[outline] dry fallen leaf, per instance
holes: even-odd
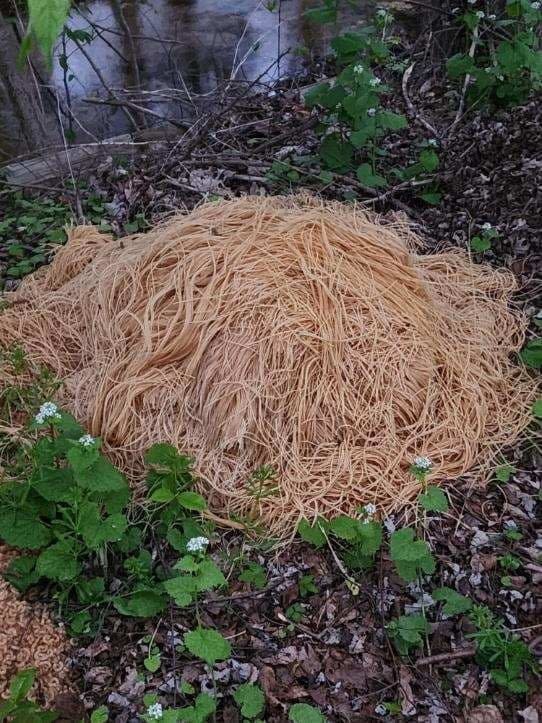
[[[503,723],[503,718],[498,708],[493,705],[482,705],[475,708],[468,713],[466,717],[466,723]]]

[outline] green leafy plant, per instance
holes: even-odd
[[[54,45],[68,17],[71,0],[27,0],[28,12],[28,25],[27,32],[21,47],[21,57],[25,57],[35,43],[49,63],[51,58]]]
[[[279,188],[286,188],[292,184],[298,183],[301,179],[298,169],[294,167],[290,161],[284,160],[274,160],[270,167],[266,173],[266,178],[275,186]]]
[[[520,353],[520,357],[524,364],[534,369],[542,369],[542,338],[535,338],[527,343],[524,348]]]
[[[390,554],[399,575],[404,581],[409,582],[416,580],[419,574],[432,574],[436,566],[435,560],[428,545],[424,540],[416,539],[414,529],[410,527],[406,527],[398,530],[391,535],[390,540]]]
[[[90,719],[90,723],[106,723],[109,719],[109,711],[106,705],[102,705],[95,709],[91,714]]]
[[[427,476],[433,468],[433,464],[431,460],[425,456],[419,456],[415,457],[413,462],[409,469],[410,473],[417,479],[422,483],[424,489],[425,489]]]
[[[517,471],[516,467],[512,465],[508,464],[498,466],[495,470],[495,479],[502,483],[507,483],[511,478]]]
[[[377,706],[375,710],[379,713],[393,715],[400,715],[402,711],[402,707],[400,703],[395,701],[384,701]]]
[[[197,696],[192,706],[188,706],[184,708],[179,709],[176,713],[178,717],[172,720],[184,721],[187,723],[204,723],[216,713],[216,702],[210,695],[201,693]],[[161,720],[166,720],[165,715]]]
[[[408,655],[412,649],[419,647],[423,645],[424,637],[429,631],[429,624],[423,615],[403,615],[392,621],[385,627],[398,652],[402,655]]]
[[[238,579],[242,582],[248,583],[258,589],[263,589],[267,583],[267,574],[265,568],[260,564],[253,562],[249,562],[240,574]]]
[[[515,527],[510,527],[505,530],[505,538],[510,541],[514,542],[519,541],[523,539],[523,534]]]
[[[318,589],[314,582],[314,575],[305,575],[300,576],[298,584],[299,584],[299,593],[302,598],[318,593]]]
[[[161,653],[159,649],[156,645],[151,644],[149,647],[148,652],[143,662],[145,669],[150,672],[154,673],[160,669],[161,663]]]
[[[67,237],[64,228],[73,218],[72,210],[69,206],[49,198],[29,198],[21,191],[8,191],[7,197],[3,199],[4,213],[0,223],[0,242],[6,248],[9,262],[5,273],[7,277],[17,279],[31,272],[46,261],[55,247],[65,242]]]
[[[431,594],[434,600],[439,601],[444,603],[442,610],[445,615],[451,616],[469,611],[472,607],[472,601],[468,598],[458,593],[451,588],[447,587],[436,588]]]
[[[164,723],[176,723],[183,720],[187,723],[204,723],[212,716],[214,716],[216,709],[216,702],[212,697],[206,694],[199,694],[192,705],[180,709],[168,708],[164,708],[155,694],[148,694],[144,696],[143,701],[146,707],[146,712],[141,716],[143,721],[147,723],[154,723],[158,720]]]
[[[371,566],[382,542],[382,526],[380,522],[370,519],[373,513],[367,515],[362,507],[360,511],[361,518],[357,518],[341,515],[329,521],[319,517],[312,526],[307,520],[302,520],[297,528],[300,537],[317,548],[324,546],[330,535],[341,544],[340,552],[347,565],[353,569],[366,569]]]
[[[50,721],[55,721],[58,717],[58,713],[51,711],[45,711],[35,703],[26,698],[31,689],[36,679],[36,669],[30,668],[17,673],[10,683],[9,695],[7,699],[0,703],[0,722],[7,721],[14,723],[27,723],[36,722],[46,723]]]
[[[207,505],[205,499],[192,489],[196,482],[192,469],[193,460],[177,451],[172,445],[165,443],[154,444],[148,451],[144,459],[150,468],[147,478],[150,501],[155,505],[152,509],[152,518],[158,534],[166,538],[170,545],[176,550],[184,552],[189,539],[203,536],[205,531],[201,524],[195,521],[194,513],[198,514],[205,510]]]
[[[440,488],[433,486],[427,486],[424,492],[420,494],[418,500],[420,505],[427,511],[437,512],[441,513],[446,512],[449,508],[448,500],[444,492]]]
[[[476,643],[476,661],[488,670],[493,681],[508,692],[512,694],[519,694],[527,692],[528,686],[523,677],[528,670],[537,671],[536,661],[528,646],[519,638],[506,629],[502,620],[496,617],[492,611],[485,606],[474,606],[470,613],[470,619],[478,630],[468,636]]]
[[[389,184],[382,162],[386,155],[380,144],[384,136],[402,131],[408,124],[406,116],[387,109],[382,101],[391,91],[375,72],[386,65],[393,67],[392,47],[397,40],[388,32],[394,17],[385,11],[375,15],[374,21],[357,30],[333,38],[331,45],[336,57],[337,75],[333,82],[321,83],[305,95],[305,101],[308,106],[319,110],[320,123],[317,128],[321,137],[319,159],[324,173],[336,173],[355,172],[359,183],[371,188],[383,188]],[[428,183],[439,165],[439,157],[433,143],[425,143],[416,162],[405,168],[390,169],[390,173],[400,180],[408,182],[423,177]],[[336,6],[332,9],[325,6],[308,15],[313,18],[318,17],[320,22],[329,22],[336,12]],[[438,202],[439,197],[435,189],[420,196],[430,203]],[[320,177],[323,183],[328,183],[331,177]]]
[[[276,495],[279,490],[276,480],[276,472],[274,468],[268,465],[264,465],[253,472],[247,484],[247,488],[249,493],[255,500],[259,501]]]
[[[184,634],[184,642],[188,651],[205,662],[210,666],[219,661],[228,659],[231,654],[231,645],[218,631],[211,629],[207,629],[200,626],[194,630]]]
[[[499,236],[498,232],[487,223],[482,225],[480,233],[471,238],[470,242],[470,246],[473,251],[480,253],[482,253],[490,249],[492,245],[492,240]]]
[[[212,560],[207,558],[198,559],[191,555],[185,555],[173,568],[181,574],[164,581],[164,588],[174,600],[176,604],[182,607],[189,605],[195,601],[199,593],[226,585],[226,580],[222,572]]]
[[[4,483],[1,488],[0,536],[5,542],[21,549],[38,550],[39,554],[34,558],[35,568],[31,567],[30,558],[25,558],[26,571],[58,583],[72,584],[82,572],[84,557],[96,555],[103,560],[108,545],[120,541],[127,527],[128,521],[123,511],[130,497],[129,488],[123,477],[100,452],[100,440],[91,438],[69,414],[58,411],[55,404],[45,403],[41,408],[32,425],[36,430],[44,428],[49,434],[39,437],[29,452],[29,467],[24,479]]]
[[[486,15],[485,11],[469,8],[459,19],[465,30],[465,46],[469,51],[456,54],[447,61],[447,71],[450,78],[464,83],[468,103],[472,105],[486,103],[494,105],[511,106],[523,103],[533,90],[540,88],[542,77],[542,54],[540,50],[540,39],[537,28],[542,18],[539,5],[529,0],[508,0],[501,15]]]
[[[514,555],[509,553],[505,553],[507,554],[498,557],[498,562],[501,568],[508,571],[514,571],[520,568],[522,563],[520,559]]]
[[[319,518],[311,524],[308,520],[302,519],[299,524],[297,529],[298,533],[303,540],[318,549],[326,545],[327,540],[326,531],[328,527],[327,521],[323,518]]]
[[[288,717],[292,723],[325,723],[325,718],[321,712],[317,708],[305,703],[296,703],[289,708]]]
[[[226,584],[224,576],[212,560],[197,552],[184,555],[171,571],[159,571],[146,545],[152,544],[153,534],[160,534],[174,550],[208,542],[207,537],[200,537],[202,526],[197,518],[206,501],[189,487],[194,483],[189,460],[169,445],[155,445],[147,454],[150,463],[149,482],[150,504],[138,510],[140,525],[128,521],[128,508],[131,498],[129,487],[120,472],[101,454],[100,441],[85,433],[75,419],[50,402],[43,404],[28,429],[29,443],[20,449],[9,475],[0,486],[0,539],[15,547],[32,552],[14,559],[4,575],[21,592],[45,580],[64,609],[72,634],[91,634],[100,616],[100,608],[110,604],[123,616],[150,617],[162,612],[170,595],[178,605],[186,605],[195,600],[197,593]],[[145,663],[148,670],[160,662],[153,652]],[[171,492],[162,503],[156,492]],[[115,594],[109,590],[115,578]]]
[[[246,683],[239,686],[236,690],[233,696],[235,701],[239,707],[243,718],[251,720],[259,717],[265,711],[265,697],[261,688],[257,685],[250,683]]]
[[[305,606],[300,603],[294,603],[285,610],[286,617],[294,623],[298,623],[304,618],[305,614]]]

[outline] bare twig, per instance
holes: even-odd
[[[416,662],[417,667],[442,663],[464,658],[471,657],[475,654],[476,650],[475,646],[471,646],[458,650],[419,658]]]
[[[112,90],[107,83],[103,75],[83,46],[75,37],[74,41],[81,53],[85,58],[95,73],[104,89],[107,91],[108,95],[114,98],[115,96]],[[122,110],[129,120],[134,128],[138,130],[138,126],[133,116],[126,107],[121,107]]]
[[[150,109],[146,108],[131,101],[117,98],[106,99],[88,98],[84,98],[83,102],[91,104],[106,105],[124,108],[129,108],[139,113],[149,115],[161,121],[164,121],[184,130],[191,127],[192,123],[185,121],[173,119]]]
[[[455,128],[461,119],[462,118],[465,105],[466,95],[471,79],[470,73],[465,76],[459,105],[453,122],[447,131],[446,135],[448,136],[452,134]],[[474,27],[472,41],[469,50],[469,57],[473,59],[478,40],[479,34],[479,26]]]
[[[428,122],[415,107],[410,98],[408,92],[408,83],[416,63],[412,63],[404,72],[402,80],[402,90],[408,114],[430,132],[436,138],[440,137],[440,135],[433,125]]]

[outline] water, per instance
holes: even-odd
[[[69,94],[72,111],[78,121],[73,124],[77,142],[106,138],[133,129],[127,113],[120,108],[93,102],[130,88],[138,103],[158,114],[178,119],[194,113],[188,104],[156,97],[171,88],[176,93],[210,94],[223,80],[252,81],[259,78],[266,83],[298,73],[303,69],[303,59],[322,55],[329,49],[329,39],[341,29],[353,27],[374,10],[373,0],[360,0],[357,8],[346,2],[337,26],[316,24],[307,19],[306,10],[321,5],[321,0],[281,0],[280,8],[268,9],[267,5],[275,0],[123,0],[124,30],[118,0],[93,0],[79,5],[72,11],[69,27],[73,30],[93,32],[91,43],[77,43],[67,38],[65,48],[59,41],[50,73],[42,69],[42,74],[53,92],[64,104]],[[0,112],[7,137],[17,135],[9,124],[9,104],[3,103]],[[67,71],[60,66],[65,52]],[[0,150],[8,146],[0,135]],[[139,122],[141,118],[137,111],[129,111]],[[130,31],[132,42],[127,39],[126,25]],[[278,63],[278,55],[290,50]]]
[[[129,129],[129,121],[121,110],[90,104],[84,100],[107,96],[106,86],[114,90],[130,88],[137,91],[138,80],[144,90],[156,92],[172,88],[197,94],[209,93],[225,80],[229,79],[268,82],[298,73],[302,66],[302,57],[320,55],[327,50],[329,39],[336,31],[333,27],[317,25],[306,18],[305,11],[320,4],[318,0],[281,0],[279,27],[279,8],[270,11],[263,2],[253,0],[167,0],[132,1],[124,3],[124,16],[133,38],[133,45],[127,41],[115,2],[95,0],[81,13],[74,13],[69,27],[88,31],[90,22],[98,27],[102,37],[97,37],[83,47],[88,57],[70,40],[66,49],[70,93],[74,110],[82,124],[96,135],[103,137]],[[146,107],[160,114],[179,116],[184,111],[176,104],[149,101],[149,96],[140,95]],[[55,87],[63,94],[64,73],[57,59],[63,49],[59,46],[51,80]],[[340,21],[350,24],[360,20],[364,13],[350,11],[351,16]],[[134,70],[133,55],[137,57],[139,78]],[[292,51],[276,62],[279,55],[288,49]],[[101,80],[92,67],[92,63],[100,69]],[[100,28],[107,28],[112,32],[104,32]]]

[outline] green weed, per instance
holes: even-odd
[[[465,30],[465,42],[466,52],[456,54],[447,61],[447,71],[450,78],[463,82],[467,75],[470,81],[466,87],[467,102],[471,105],[488,104],[502,106],[513,106],[525,102],[531,93],[541,87],[542,75],[542,54],[540,50],[540,37],[537,29],[542,19],[540,4],[528,0],[507,0],[502,14],[489,14],[480,9],[470,8],[458,19]]]
[[[536,672],[537,668],[535,658],[525,643],[505,628],[503,621],[497,618],[490,609],[482,605],[473,607],[470,613],[470,619],[478,630],[468,636],[476,643],[476,659],[478,663],[488,670],[493,681],[508,692],[512,694],[519,694],[527,692],[528,686],[523,677],[526,671]]]

